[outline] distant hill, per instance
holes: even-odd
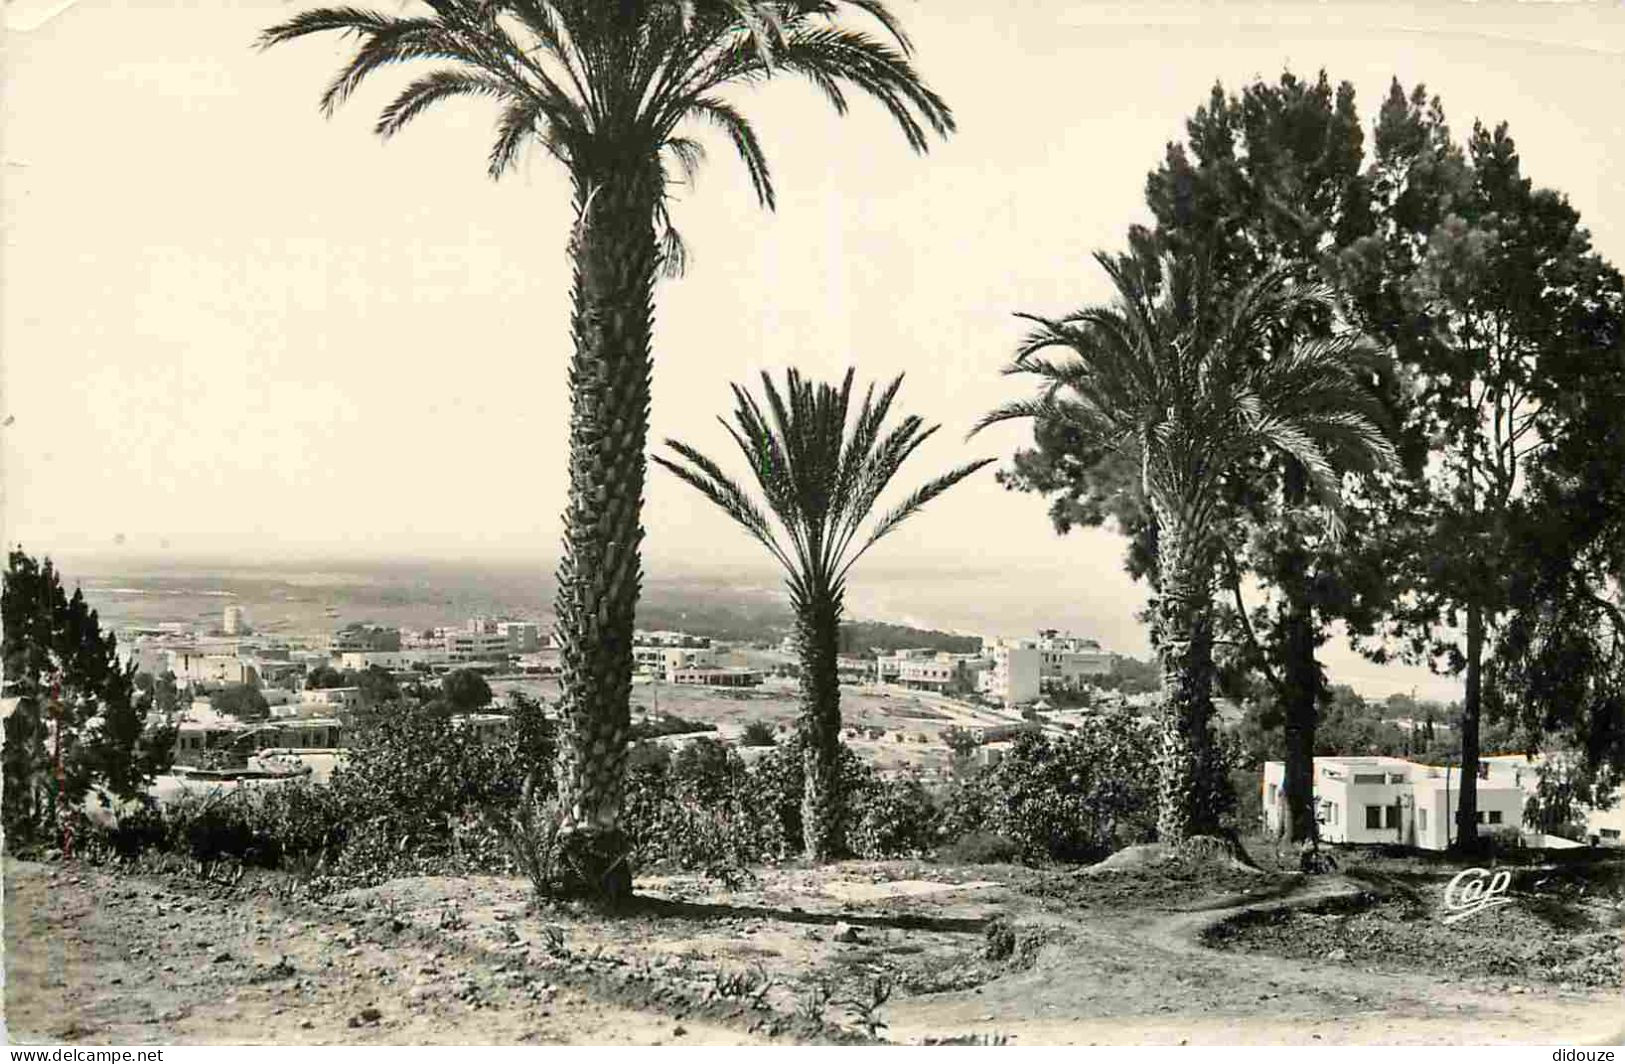
[[[907,649],[929,649],[954,653],[978,653],[982,648],[982,638],[889,623],[870,621],[858,621],[841,625],[840,652],[849,655],[866,655],[873,651],[886,652]]]

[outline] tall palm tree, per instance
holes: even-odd
[[[913,149],[925,151],[930,131],[945,136],[954,126],[949,107],[922,82],[909,60],[910,42],[881,0],[424,0],[426,14],[407,18],[340,6],[307,11],[262,32],[262,47],[326,32],[358,38],[357,49],[320,98],[329,115],[373,72],[423,59],[441,65],[408,84],[383,110],[374,129],[386,140],[434,105],[457,96],[487,97],[500,108],[488,171],[500,177],[532,143],[563,164],[571,180],[577,217],[568,249],[573,260],[569,490],[555,611],[562,650],[564,735],[558,767],[566,861],[590,887],[613,899],[631,889],[618,823],[628,734],[634,612],[641,585],[641,513],[648,417],[654,284],[658,270],[680,271],[684,254],[667,209],[670,189],[692,176],[705,154],[692,129],[707,124],[723,133],[743,161],[760,204],[775,204],[770,171],[753,126],[727,98],[727,90],[784,73],[806,78],[843,114],[851,91],[866,94],[886,108]],[[853,12],[872,20],[879,34],[851,27],[843,18]]]
[[[1010,419],[1034,419],[1077,432],[1086,445],[1133,455],[1156,526],[1157,597],[1152,622],[1163,678],[1164,712],[1159,789],[1159,835],[1170,843],[1214,830],[1211,767],[1212,603],[1226,483],[1272,449],[1297,461],[1336,531],[1342,467],[1392,465],[1395,451],[1379,427],[1374,403],[1352,370],[1361,341],[1352,334],[1305,340],[1296,326],[1307,315],[1332,313],[1331,292],[1326,286],[1294,284],[1282,269],[1264,273],[1230,300],[1219,298],[1205,257],[1166,256],[1141,247],[1128,256],[1095,255],[1116,289],[1115,301],[1056,319],[1021,314],[1035,325],[1005,373],[1033,375],[1041,381],[1038,398],[1007,404],[985,415],[975,430]],[[1043,357],[1052,348],[1067,352],[1061,360]]]
[[[782,395],[766,372],[761,376],[767,410],[741,386],[734,385],[734,425],[722,422],[749,464],[763,502],[784,533],[780,536],[751,494],[703,453],[680,441],[666,440],[678,461],[653,454],[652,459],[700,491],[769,551],[784,569],[795,620],[800,663],[800,729],[804,756],[803,827],[806,852],[815,861],[838,855],[844,835],[844,801],[839,789],[840,699],[837,660],[846,576],[854,563],[877,542],[936,497],[992,460],[974,461],[926,483],[864,528],[880,497],[907,458],[939,429],[910,414],[887,431],[883,427],[902,380],[901,374],[877,395],[871,384],[855,417],[849,418],[854,372],[849,369],[839,387],[811,383],[791,368]]]

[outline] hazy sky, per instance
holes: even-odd
[[[400,78],[380,78],[330,122],[316,111],[317,93],[347,51],[338,40],[312,39],[260,55],[249,47],[257,31],[306,5],[266,0],[203,4],[160,0],[10,0],[5,7],[3,389],[5,538],[37,550],[112,547],[257,556],[309,554],[552,557],[565,484],[568,187],[555,163],[539,154],[499,184],[483,174],[493,114],[477,103],[453,105],[382,145],[369,127]],[[1391,76],[1439,92],[1454,129],[1508,119],[1530,175],[1569,194],[1607,255],[1625,261],[1625,4],[1612,3],[1071,3],[1060,0],[897,0],[925,74],[955,109],[961,132],[916,158],[874,105],[838,120],[812,87],[788,81],[736,97],[755,117],[778,182],[778,212],[759,211],[727,146],[711,137],[711,161],[675,211],[694,256],[688,276],[659,289],[652,437],[676,435],[721,454],[728,382],[792,363],[815,375],[908,373],[900,404],[945,425],[915,460],[913,480],[976,455],[1007,456],[1027,435],[1014,425],[962,442],[975,417],[1022,386],[997,375],[1021,330],[1012,311],[1059,312],[1104,295],[1089,256],[1143,217],[1143,179],[1217,78],[1229,87],[1290,69],[1354,81],[1367,128]],[[1039,499],[1005,493],[987,472],[943,499],[874,554],[877,565],[951,566],[968,558],[1001,580],[965,591],[1071,602],[1074,621],[1133,651],[1144,646],[1130,616],[1143,597],[1121,572],[1121,540],[1105,531],[1055,538]],[[756,549],[682,486],[653,470],[646,513],[650,559],[724,565],[756,562]]]

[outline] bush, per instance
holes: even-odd
[[[766,747],[775,746],[777,741],[775,735],[773,726],[767,722],[758,720],[748,723],[743,730],[739,744],[746,747]]]
[[[1023,852],[1022,844],[1005,836],[985,831],[972,831],[958,838],[939,850],[938,859],[946,863],[959,864],[996,864],[1009,863],[1019,859]]]
[[[1154,832],[1156,812],[1155,735],[1153,729],[1127,718],[1104,718],[1091,730],[1054,739],[1038,733],[1022,733],[1000,763],[968,780],[960,781],[945,799],[943,825],[949,838],[983,830],[1017,842],[1025,858],[1092,862],[1125,845],[1149,840]]]
[[[917,855],[932,848],[936,841],[940,817],[925,788],[918,779],[911,776],[889,779],[871,776],[863,788],[853,796],[848,842],[850,851],[857,856],[867,858]]]

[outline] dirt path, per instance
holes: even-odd
[[[1009,868],[957,868],[896,862],[761,870],[755,883],[730,890],[692,875],[640,878],[640,908],[618,918],[530,910],[524,882],[501,878],[403,879],[304,905],[187,881],[113,876],[87,867],[5,865],[6,1021],[11,1040],[104,1043],[406,1043],[739,1044],[813,1009],[824,1023],[858,1027],[839,1003],[880,976],[895,980],[896,990],[879,1011],[882,1037],[900,1043],[1008,1039],[1017,1044],[1343,1044],[1618,1043],[1619,993],[1573,993],[1338,963],[1211,950],[1198,941],[1201,928],[1240,910],[1179,884],[1147,897],[1132,879],[1103,883]],[[1021,945],[1005,960],[986,957],[986,928],[996,918],[1014,928]],[[1295,889],[1297,903],[1353,887],[1336,876]]]
[[[1201,930],[1248,910],[1307,905],[1360,891],[1362,886],[1337,876],[1313,880],[1283,898],[1137,917],[1111,918],[1079,926],[1064,942],[1043,950],[1030,972],[981,988],[971,999],[949,994],[903,1003],[894,1013],[891,1034],[894,1039],[919,1039],[945,1029],[1009,1037],[1018,1044],[1617,1044],[1625,1039],[1617,993],[1566,993],[1522,987],[1514,993],[1480,982],[1456,982],[1429,975],[1216,952],[1200,944]]]
[[[420,942],[362,943],[340,913],[313,920],[307,906],[294,913],[265,897],[223,898],[220,891],[157,880],[112,876],[79,866],[47,866],[5,861],[5,1035],[11,1042],[250,1044],[737,1044],[757,1041],[743,1031],[605,1004],[564,986],[553,990],[477,955],[463,956]]]

